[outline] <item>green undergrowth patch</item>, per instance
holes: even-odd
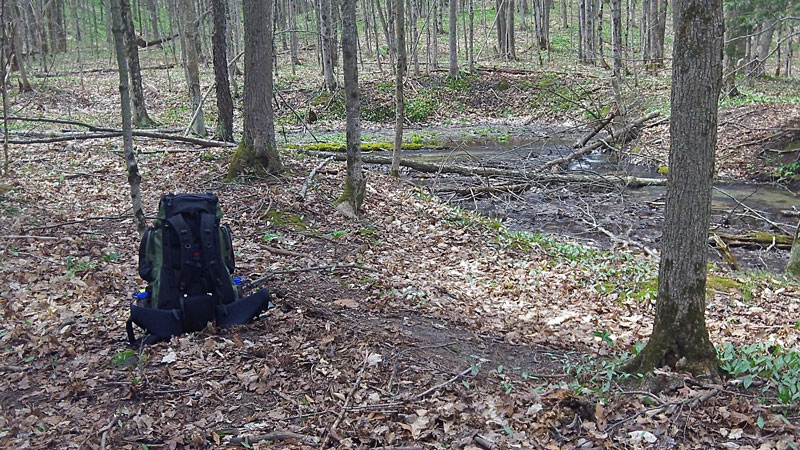
[[[275,228],[289,228],[298,231],[305,231],[309,228],[303,216],[285,211],[281,211],[272,209],[267,212],[262,218],[271,226]]]
[[[771,403],[775,400],[787,405],[800,402],[800,351],[796,349],[788,349],[776,344],[761,342],[754,344],[736,347],[729,342],[717,347],[717,351],[721,369],[734,379],[740,380],[741,386],[747,389],[752,387],[758,390],[762,401]]]

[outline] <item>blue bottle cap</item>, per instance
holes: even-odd
[[[136,293],[136,298],[140,300],[149,298],[150,296],[151,295],[147,292],[140,292]]]
[[[242,285],[243,283],[243,277],[232,277],[232,281],[237,285]]]

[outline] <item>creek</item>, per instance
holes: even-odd
[[[413,182],[428,187],[446,201],[497,219],[512,229],[564,237],[595,248],[610,249],[629,243],[655,250],[659,250],[664,211],[665,186],[630,188],[618,186],[575,184],[535,185],[523,191],[455,194],[448,191],[486,185],[486,179],[450,174],[422,174],[411,171],[407,177]],[[552,159],[564,156],[573,151],[572,144],[579,138],[578,134],[565,132],[551,137],[526,137],[519,134],[472,137],[451,140],[449,149],[426,149],[404,152],[402,157],[431,163],[458,164],[477,167],[488,166],[522,170],[533,169]],[[712,204],[711,232],[738,234],[751,231],[767,231],[778,234],[793,234],[797,218],[783,216],[781,211],[793,209],[800,204],[796,186],[719,180],[715,185]],[[615,153],[596,151],[571,163],[567,173],[658,177],[657,168],[640,166],[617,161]],[[743,268],[781,272],[786,264],[789,252],[766,244],[747,247],[732,247],[731,251]],[[709,246],[709,260],[723,264],[718,251]]]

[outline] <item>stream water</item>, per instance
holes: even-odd
[[[513,229],[564,236],[594,247],[609,249],[621,244],[599,230],[598,226],[622,240],[634,242],[654,250],[658,250],[663,220],[665,187],[629,188],[572,184],[539,185],[518,193],[488,193],[480,195],[440,194],[447,201],[498,219]],[[736,234],[747,231],[768,231],[780,234],[792,234],[797,218],[782,216],[781,211],[800,207],[800,197],[794,187],[772,184],[754,184],[733,181],[716,183],[712,203],[712,230]],[[554,158],[569,154],[577,136],[563,135],[557,138],[494,137],[464,140],[446,150],[422,150],[405,152],[403,157],[435,163],[456,163],[473,166],[488,166],[518,169],[532,169]],[[613,174],[646,177],[658,176],[653,168],[631,165],[614,161],[610,154],[598,151],[573,162],[568,170],[573,173]],[[731,249],[742,267],[776,271],[783,271],[789,251],[765,245]],[[414,182],[426,185],[434,191],[484,185],[485,179],[446,174],[435,175],[412,173],[408,176]],[[721,260],[715,249],[709,248],[711,261]]]

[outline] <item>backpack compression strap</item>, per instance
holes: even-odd
[[[207,213],[202,213],[200,223],[200,233],[201,253],[208,275],[213,279],[215,287],[215,293],[219,296],[221,304],[231,303],[237,300],[237,296],[233,289],[230,279],[230,274],[221,257],[221,244],[219,241],[219,234],[215,216]]]

